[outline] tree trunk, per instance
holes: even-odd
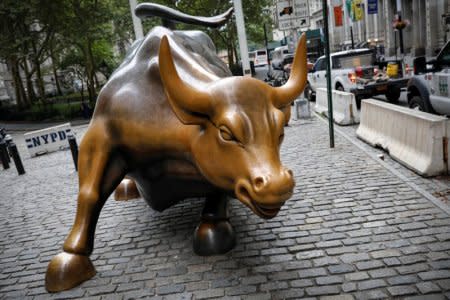
[[[100,85],[96,72],[94,72],[94,78],[96,89],[100,89]]]
[[[90,47],[90,42],[88,41],[83,50],[83,51],[85,58],[85,69],[87,81],[87,89],[89,98],[89,102],[93,105],[95,104],[95,98],[96,98],[94,74],[95,70],[94,71],[94,66],[92,54]]]
[[[59,79],[57,74],[57,70],[55,64],[53,62],[53,58],[52,60],[52,66],[53,74],[56,86],[57,92],[57,93],[60,97],[62,95],[62,91],[60,86]]]
[[[23,65],[23,69],[25,74],[28,96],[29,101],[32,103],[36,101],[36,96],[32,80],[32,74],[29,69],[27,60],[25,58]]]
[[[25,109],[29,107],[29,104],[26,98],[25,92],[24,90],[22,81],[20,76],[19,65],[18,61],[16,57],[13,57],[9,59],[9,63],[13,79],[17,105],[20,110],[21,110]]]
[[[32,59],[34,66],[36,70],[36,77],[39,93],[40,98],[45,101],[46,97],[45,93],[45,89],[41,71],[41,68],[39,58],[37,54],[37,50],[35,42],[32,39],[31,45],[32,43],[33,55],[33,59]]]
[[[62,92],[58,76],[57,75],[57,71],[55,55],[53,47],[53,43],[51,43],[50,48],[50,55],[52,62],[52,66],[53,74],[56,86],[57,92],[57,94],[61,96],[62,94]]]

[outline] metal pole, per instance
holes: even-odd
[[[353,31],[352,26],[351,24],[350,28],[351,42],[351,46],[353,50],[354,48],[354,42]]]
[[[136,41],[137,40],[141,39],[144,37],[143,32],[142,23],[140,19],[136,16],[134,10],[135,12],[136,4],[137,6],[136,0],[129,0],[131,13],[132,17],[133,24],[135,36]]]
[[[12,135],[7,134],[4,139],[5,143],[6,143],[7,151],[6,150],[7,157],[6,157],[9,163],[11,162],[10,157],[12,157],[12,154],[10,152],[9,147],[12,142],[13,144],[13,140],[11,136]]]
[[[78,171],[77,167],[78,157],[78,146],[76,140],[76,139],[72,133],[71,132],[68,136],[68,140],[72,156],[74,162],[75,170]]]
[[[25,172],[20,156],[18,152],[17,146],[13,142],[9,145],[9,149],[11,153],[13,159],[17,170],[19,175],[21,175],[25,174]]]
[[[334,126],[333,109],[332,100],[331,77],[331,67],[330,65],[331,61],[330,56],[329,35],[328,12],[327,0],[322,0],[322,8],[324,24],[324,33],[325,49],[326,61],[327,87],[328,109],[329,128],[330,142],[330,148],[334,148]]]
[[[233,0],[234,6],[235,15],[238,37],[241,59],[242,63],[243,75],[246,76],[251,76],[250,63],[249,64],[248,49],[246,35],[244,20],[241,0]]]
[[[0,157],[3,167],[3,169],[8,169],[10,168],[9,163],[9,157],[7,149],[6,143],[0,136]]]

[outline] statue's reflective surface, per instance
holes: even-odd
[[[224,253],[235,247],[235,236],[227,214],[228,196],[236,198],[261,218],[273,218],[293,193],[294,183],[292,172],[281,164],[279,153],[286,116],[283,112],[303,89],[306,81],[306,43],[304,35],[297,49],[290,79],[284,86],[275,88],[255,79],[246,77],[231,77],[227,68],[215,54],[215,49],[209,37],[200,32],[180,32],[157,26],[138,44],[101,91],[92,121],[81,143],[78,163],[79,177],[78,205],[75,222],[63,246],[63,252],[52,259],[47,269],[46,288],[50,291],[59,291],[72,288],[96,274],[89,257],[93,250],[95,228],[101,210],[106,200],[126,176],[135,182],[140,194],[152,208],[161,211],[188,197],[206,197],[202,220],[194,234],[194,251],[202,256]],[[230,11],[219,21],[224,22]]]

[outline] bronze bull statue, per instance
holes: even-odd
[[[194,233],[194,251],[201,256],[225,253],[235,246],[235,235],[227,214],[227,196],[235,197],[260,217],[269,219],[275,217],[284,203],[293,194],[294,183],[292,171],[282,166],[279,153],[286,117],[283,111],[302,91],[306,82],[306,40],[303,34],[297,48],[290,78],[284,86],[274,88],[261,81],[248,77],[230,77],[229,71],[215,54],[211,40],[204,33],[175,31],[162,27],[156,27],[136,47],[115,72],[100,92],[92,121],[81,142],[78,162],[79,178],[78,205],[74,224],[63,246],[63,251],[50,261],[46,276],[46,289],[52,292],[70,289],[95,275],[96,271],[89,257],[93,250],[95,229],[100,212],[107,199],[126,175],[135,182],[140,194],[152,208],[161,211],[188,197],[206,197],[201,221]],[[220,24],[230,15],[230,11],[218,18],[200,18],[205,22]],[[148,11],[148,3],[140,7],[141,16]]]

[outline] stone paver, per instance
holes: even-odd
[[[231,221],[237,233],[238,246],[225,256],[198,257],[192,251],[192,234],[199,220],[203,201],[199,199],[188,199],[161,213],[151,210],[142,199],[119,203],[110,198],[102,211],[97,228],[95,249],[91,257],[98,273],[94,278],[69,291],[49,295],[44,288],[45,271],[50,258],[59,252],[73,221],[76,207],[77,177],[69,151],[62,151],[30,159],[19,134],[14,134],[27,173],[19,177],[14,168],[0,173],[0,298],[50,299],[54,298],[113,299],[150,298],[155,299],[377,299],[383,298],[434,299],[450,299],[450,217],[402,179],[391,172],[348,139],[337,133],[334,150],[328,147],[328,125],[314,116],[311,120],[293,121],[285,130],[285,142],[282,148],[282,160],[294,171],[296,182],[295,192],[277,217],[271,220],[261,220],[235,199],[231,206]],[[449,189],[448,181],[441,179],[423,179],[412,173],[404,176],[429,193],[435,192],[436,188]],[[75,129],[79,141],[87,127],[78,125]],[[384,160],[395,168],[401,169],[395,161]],[[366,148],[374,155],[379,151]],[[354,128],[344,128],[346,134]]]

